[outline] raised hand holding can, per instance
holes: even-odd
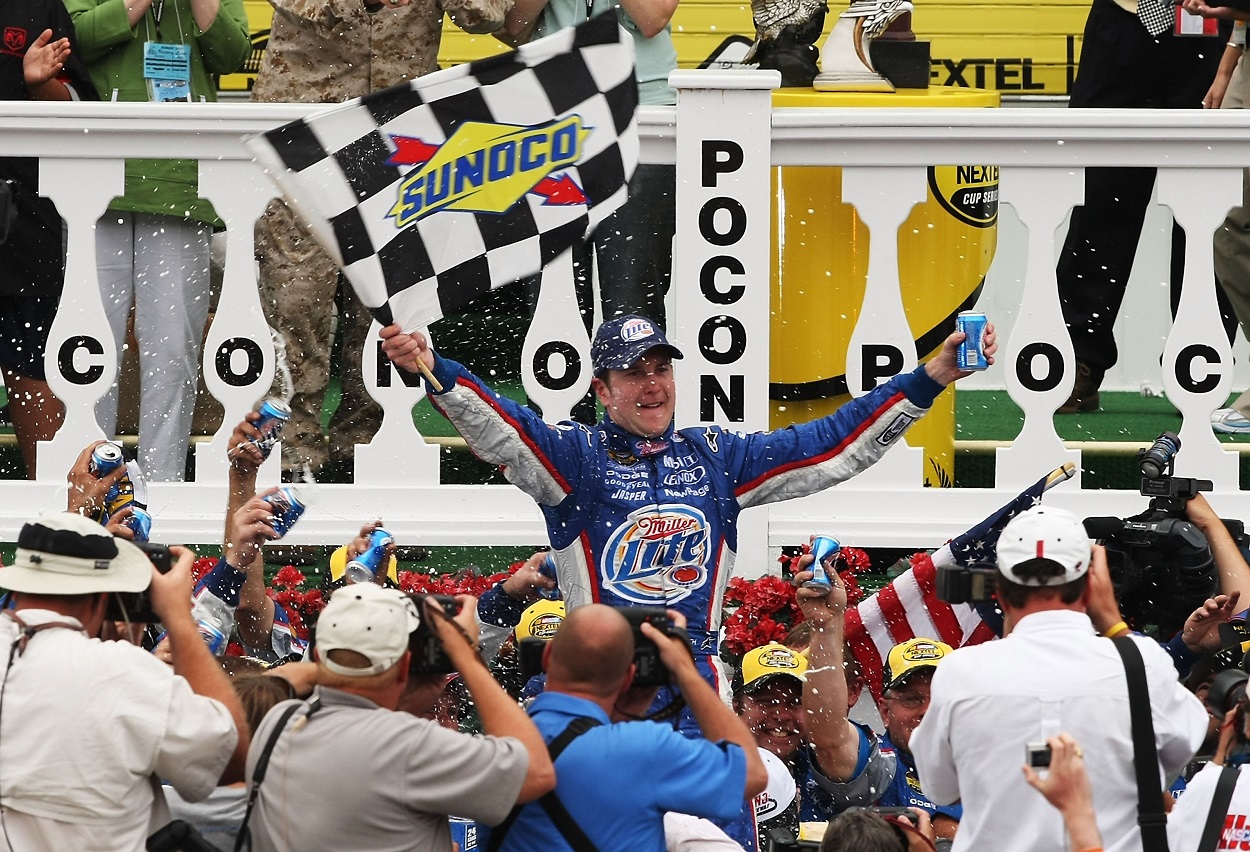
[[[801,584],[802,588],[812,589],[827,595],[833,589],[833,582],[830,575],[832,561],[840,551],[840,542],[832,537],[825,535],[816,535],[812,541],[811,550],[814,560],[810,567],[814,575],[811,579]]]

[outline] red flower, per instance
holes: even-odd
[[[193,562],[192,569],[192,574],[193,584],[198,584],[201,579],[208,574],[217,563],[216,559],[205,557],[200,557]]]
[[[724,639],[721,647],[727,656],[738,657],[750,650],[771,641],[783,641],[788,632],[805,619],[798,604],[792,579],[797,572],[800,555],[782,555],[779,560],[782,566],[782,576],[764,576],[751,581],[736,576],[727,583],[724,606],[728,615],[723,619]],[[847,590],[848,606],[862,601],[865,595],[855,576],[871,569],[870,561],[863,549],[844,547],[837,556],[835,566]],[[809,552],[805,544],[802,553]],[[739,660],[731,659],[735,666]]]

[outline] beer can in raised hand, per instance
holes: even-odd
[[[956,354],[957,365],[961,370],[979,371],[987,369],[989,365],[983,349],[983,338],[987,324],[987,317],[982,311],[963,311],[956,315],[956,330],[966,333],[966,339],[960,344]]]
[[[830,576],[831,565],[833,558],[840,552],[840,542],[832,537],[824,535],[817,535],[811,545],[811,552],[815,558],[810,568],[814,575],[813,578],[803,583],[801,587],[816,590],[823,594],[829,593],[834,586]]]

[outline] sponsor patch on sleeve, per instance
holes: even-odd
[[[905,430],[916,418],[900,412],[890,424],[876,439],[880,445],[889,445],[902,434]]]

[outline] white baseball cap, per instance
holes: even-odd
[[[997,543],[997,561],[999,570],[1006,579],[1024,586],[1056,586],[1071,582],[1085,575],[1088,571],[1092,555],[1091,542],[1081,521],[1071,513],[1062,509],[1038,505],[1017,515],[1007,523]],[[1048,576],[1039,576],[1030,570],[1020,573],[1017,569],[1036,560],[1048,560],[1061,567],[1063,572]]]
[[[409,646],[409,636],[421,623],[414,600],[401,591],[382,587],[371,583],[350,585],[337,589],[320,615],[316,627],[316,648],[321,663],[330,671],[346,677],[365,677],[385,672],[397,663]],[[368,658],[369,665],[361,668],[345,666],[330,659],[329,654],[335,650],[350,650]]]

